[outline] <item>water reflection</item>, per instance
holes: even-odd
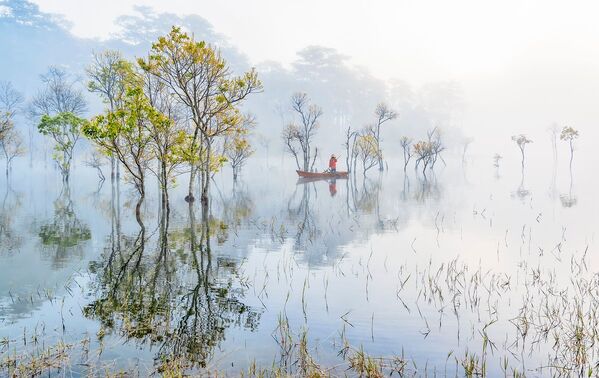
[[[2,201],[0,212],[0,254],[9,254],[15,252],[22,245],[22,237],[14,228],[14,224],[15,220],[18,216],[18,211],[22,205],[21,200],[21,194],[14,191],[8,181]]]
[[[169,211],[161,212],[156,237],[149,235],[143,222],[139,222],[139,232],[134,236],[118,235],[122,246],[116,250],[109,246],[103,259],[91,265],[91,270],[96,273],[97,298],[83,310],[86,316],[100,321],[105,332],[114,332],[129,339],[133,339],[146,346],[158,345],[158,352],[155,358],[160,361],[182,358],[186,361],[204,367],[216,348],[225,338],[228,327],[236,326],[254,330],[260,321],[260,312],[247,305],[243,301],[247,287],[239,269],[239,263],[236,259],[215,255],[211,248],[211,240],[215,238],[221,243],[220,234],[224,223],[206,213],[198,223],[192,203],[188,208],[188,222],[186,227],[171,229]]]
[[[60,193],[54,202],[54,214],[51,220],[40,226],[38,235],[44,248],[44,254],[50,257],[55,267],[62,267],[70,258],[74,254],[82,257],[83,251],[82,244],[91,239],[91,231],[89,227],[80,220],[75,211],[75,207],[72,200],[69,183],[65,181],[63,185]]]
[[[521,174],[521,178],[520,183],[516,190],[514,194],[522,201],[523,201],[528,197],[532,194],[531,193],[530,190],[526,189],[525,182],[525,174],[524,167],[522,167]]]
[[[313,209],[311,204],[312,196],[317,197],[317,191],[315,182],[300,181],[288,201],[287,210],[289,220],[296,225],[296,230],[294,236],[294,249],[301,250],[309,243],[311,244],[321,233],[321,229],[317,224]]]
[[[575,194],[573,194],[573,177],[572,168],[570,165],[570,173],[569,188],[568,193],[564,193],[560,194],[560,201],[563,207],[568,208],[574,207],[577,203],[577,198]]]

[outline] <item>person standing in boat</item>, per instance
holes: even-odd
[[[333,155],[335,154],[331,155],[329,162],[329,169],[331,173],[336,173],[336,169],[337,159],[335,155]]]

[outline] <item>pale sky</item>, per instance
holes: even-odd
[[[599,112],[596,102],[599,85],[599,1],[512,0],[491,1],[483,0],[308,0],[296,1],[274,0],[227,0],[223,1],[155,0],[33,0],[43,11],[62,14],[72,23],[72,32],[77,36],[104,38],[116,30],[114,20],[120,15],[131,13],[134,5],[148,5],[158,12],[170,12],[180,15],[197,14],[212,24],[216,32],[224,35],[255,64],[269,60],[288,63],[293,60],[297,51],[309,45],[321,45],[334,48],[351,58],[353,64],[367,68],[373,75],[382,79],[397,78],[417,86],[430,81],[456,81],[463,87],[468,110],[463,121],[472,134],[491,138],[535,130],[540,136],[551,122],[572,124],[595,133]]]
[[[134,5],[147,5],[159,12],[200,15],[213,24],[216,31],[225,35],[255,63],[270,60],[287,63],[293,60],[296,51],[308,45],[316,44],[335,48],[352,58],[354,63],[369,68],[374,75],[383,78],[397,77],[418,82],[434,80],[460,79],[465,76],[492,74],[507,69],[519,59],[549,58],[561,50],[564,54],[577,53],[599,41],[599,29],[596,25],[599,6],[596,2],[502,0],[498,1],[472,0],[409,1],[399,0],[308,0],[296,1],[274,0],[228,0],[224,1],[184,0],[106,0],[102,1],[62,0],[34,0],[42,10],[64,15],[73,25],[72,32],[79,36],[104,38],[116,29],[114,21],[119,15],[131,13]],[[598,58],[597,48],[593,48],[593,58]]]

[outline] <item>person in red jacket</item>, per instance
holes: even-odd
[[[332,155],[331,156],[329,162],[329,169],[332,173],[336,173],[336,169],[337,159],[334,154]]]

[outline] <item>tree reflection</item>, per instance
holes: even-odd
[[[316,222],[311,204],[311,197],[317,195],[316,187],[314,182],[301,182],[296,187],[293,194],[289,199],[287,209],[289,217],[292,222],[297,222],[297,230],[294,237],[295,242],[294,246],[297,250],[301,250],[303,246],[305,246],[307,242],[313,242],[321,234]],[[299,187],[301,187],[301,197],[297,200]]]
[[[19,233],[14,230],[14,221],[17,211],[21,206],[20,195],[11,189],[10,182],[7,182],[6,190],[2,200],[0,211],[0,254],[5,253],[11,253],[18,249],[22,242],[22,237],[19,236]]]
[[[574,207],[577,203],[577,199],[576,195],[573,194],[573,177],[572,168],[570,165],[570,180],[569,189],[568,193],[560,195],[560,199],[562,206],[567,208]]]
[[[421,177],[417,176],[418,182],[417,190],[415,191],[414,196],[417,202],[423,203],[430,199],[436,200],[440,200],[442,195],[442,191],[436,177],[434,173],[429,177],[425,176]]]
[[[515,192],[515,194],[519,199],[523,201],[528,197],[532,194],[531,193],[527,188],[526,190],[525,182],[525,178],[524,167],[522,167],[521,176],[521,180],[519,185]]]
[[[219,222],[207,215],[197,224],[193,204],[188,204],[189,227],[170,231],[169,212],[163,212],[160,217],[157,237],[147,236],[142,221],[137,236],[133,238],[123,238],[122,252],[107,248],[108,254],[100,263],[91,266],[97,277],[98,298],[84,309],[85,316],[98,319],[105,330],[113,331],[124,337],[153,345],[158,345],[157,363],[180,358],[195,367],[205,367],[214,350],[225,338],[226,330],[233,325],[255,330],[260,318],[260,313],[243,303],[246,288],[243,284],[236,260],[214,255],[211,249],[211,239],[218,235]]]
[[[91,233],[90,228],[79,219],[75,211],[74,205],[71,196],[69,183],[65,182],[58,197],[54,202],[54,214],[52,220],[42,225],[39,230],[38,234],[46,251],[51,251],[51,257],[55,266],[60,266],[70,258],[74,252],[82,254],[81,244],[86,241],[91,239]]]

